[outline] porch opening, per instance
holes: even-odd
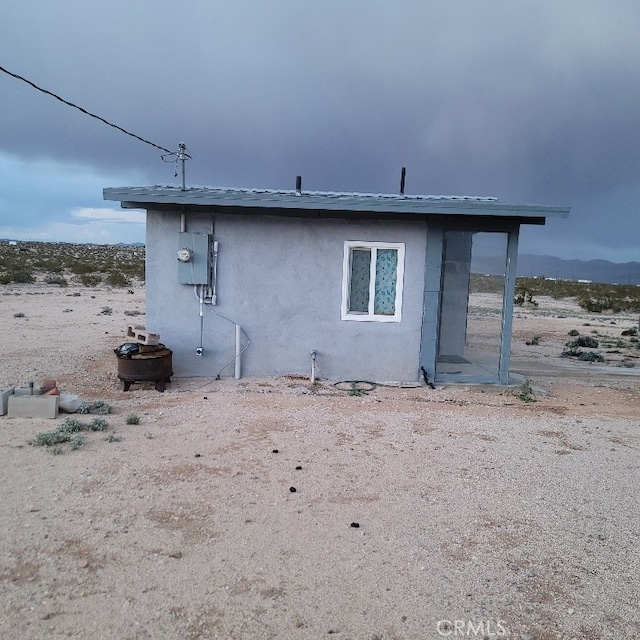
[[[486,232],[462,230],[445,230],[443,235],[442,278],[440,289],[440,311],[436,365],[436,378],[453,378],[461,380],[500,380],[503,351],[509,348],[510,341],[504,339],[505,317],[512,307],[505,308],[505,292],[508,261],[509,232]]]

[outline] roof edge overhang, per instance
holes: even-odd
[[[324,215],[352,217],[356,214],[388,217],[425,216],[471,216],[512,218],[526,224],[543,224],[547,217],[567,217],[571,208],[539,205],[511,204],[487,197],[399,195],[331,192],[303,192],[248,189],[192,188],[182,190],[175,187],[125,187],[105,188],[102,195],[105,200],[120,202],[123,209],[174,210],[179,213],[188,210],[218,210],[233,213],[249,212],[282,215]]]

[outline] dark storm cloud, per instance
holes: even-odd
[[[183,139],[194,156],[187,169],[191,184],[293,187],[296,174],[303,174],[306,188],[396,192],[402,165],[408,167],[408,192],[495,195],[506,200],[573,206],[572,219],[560,223],[546,246],[555,249],[558,237],[608,258],[633,259],[640,232],[635,195],[640,191],[640,82],[640,6],[635,2],[503,2],[364,1],[312,3],[298,0],[219,2],[65,2],[47,6],[28,0],[0,9],[0,63],[119,125],[172,150]],[[0,151],[10,157],[86,165],[97,172],[124,175],[129,171],[151,183],[174,183],[173,168],[161,162],[158,151],[124,136],[1,74]],[[612,218],[627,230],[621,234],[610,233]],[[529,236],[543,248],[544,229]]]

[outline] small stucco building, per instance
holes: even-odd
[[[146,324],[172,352],[175,376],[239,376],[313,375],[330,380],[419,381],[427,374],[429,381],[475,381],[507,383],[519,228],[523,224],[544,224],[547,217],[567,217],[569,208],[510,204],[488,197],[455,197],[214,188],[128,187],[104,189],[104,199],[119,202],[124,209],[146,209]],[[474,276],[489,274],[495,287],[488,304],[474,291]]]

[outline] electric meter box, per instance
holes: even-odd
[[[210,284],[210,277],[211,235],[204,233],[195,233],[179,232],[179,243],[177,252],[178,272],[179,283],[183,284],[202,285],[206,285]]]

